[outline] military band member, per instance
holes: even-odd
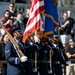
[[[20,57],[20,55],[17,51],[16,47],[15,46],[11,41],[11,40],[6,44],[5,49],[5,56],[7,63],[7,75],[23,75],[24,73],[24,69],[23,65],[24,67],[23,62],[25,62],[27,59],[27,57],[22,58],[24,57]],[[17,30],[15,28],[13,34],[15,42],[19,45],[20,49],[20,51],[21,49],[23,53],[25,49],[24,47],[25,47],[21,40],[22,36],[22,34],[20,30]]]

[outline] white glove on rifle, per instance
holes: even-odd
[[[21,62],[26,62],[27,60],[27,56],[23,56],[20,58]]]

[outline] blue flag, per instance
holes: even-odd
[[[52,37],[52,35],[55,29],[56,25],[58,25],[58,20],[57,7],[57,2],[59,1],[55,0],[44,0],[45,8],[45,24],[44,33],[46,37]]]

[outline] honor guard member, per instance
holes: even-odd
[[[62,75],[62,64],[66,64],[66,60],[62,51],[62,45],[57,35],[53,35],[53,38],[55,42],[54,43],[53,52],[54,50],[53,58],[52,62],[53,60],[53,67],[54,71],[53,69],[55,75]]]
[[[52,55],[53,55],[52,46],[53,46],[51,42],[49,42],[49,40],[47,38],[43,37],[40,40],[41,47],[39,51],[39,61],[38,61],[39,62],[39,73],[40,73],[40,75],[53,75],[53,73],[52,73]],[[52,52],[51,51],[52,51]],[[51,53],[50,53],[51,52]]]
[[[27,57],[25,56],[20,57],[20,53],[19,53],[17,48],[16,47],[13,43],[14,42],[11,42],[12,37],[9,42],[6,44],[5,49],[5,56],[7,63],[7,75],[23,75],[24,73],[23,63],[27,60]],[[24,52],[25,48],[23,47],[25,47],[21,40],[22,36],[22,34],[20,30],[13,29],[13,32],[14,40],[18,45],[21,51]]]
[[[36,37],[37,39],[34,38],[34,34],[31,34],[28,38],[27,42],[25,42],[26,50],[26,55],[28,58],[28,59],[25,64],[25,75],[38,75],[37,68],[37,53],[40,47],[39,41],[38,37]],[[36,54],[35,55],[35,53],[36,53]],[[36,66],[35,67],[35,65],[36,65]]]

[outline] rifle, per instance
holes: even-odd
[[[53,73],[52,70],[52,57],[54,53],[52,50],[51,46],[50,45],[46,45],[50,48],[49,55],[50,53],[49,58],[50,56],[49,61],[50,69],[49,73],[52,74]]]
[[[0,22],[0,27],[2,27],[8,35],[10,40],[14,45],[17,49],[17,51],[19,55],[19,57],[25,56],[23,53],[20,49],[18,45],[14,40],[14,39],[11,35],[6,29],[3,24],[1,20]]]
[[[35,52],[35,56],[34,67],[34,72],[37,72],[37,52]]]
[[[50,74],[52,74],[52,58],[53,52],[54,51],[50,50],[50,61],[49,59],[50,65]]]

